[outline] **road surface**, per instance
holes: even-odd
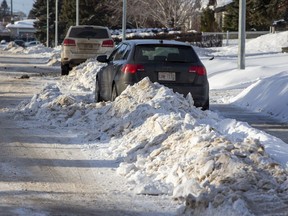
[[[118,163],[115,162],[115,167],[107,166],[104,160],[92,160],[81,151],[81,145],[72,143],[71,139],[75,139],[75,134],[68,129],[59,131],[54,126],[33,127],[33,122],[29,121],[26,126],[14,119],[12,110],[22,101],[30,98],[41,90],[46,83],[53,83],[60,79],[60,67],[48,67],[43,59],[14,56],[0,55],[0,149],[0,216],[12,216],[17,215],[32,216],[36,215],[87,216],[93,215],[104,216],[161,215],[171,215],[164,210],[171,207],[171,198],[140,196],[119,187],[119,181],[125,186],[125,179],[115,173],[115,169]],[[117,184],[113,183],[117,180]]]
[[[212,104],[211,106],[211,110],[214,111],[227,118],[237,119],[239,121],[246,122],[253,127],[266,132],[267,133],[271,135],[279,138],[283,141],[288,144],[288,124],[280,121],[264,114],[251,111],[242,108],[229,104]]]
[[[75,135],[69,129],[58,131],[56,127],[50,126],[36,127],[29,121],[26,126],[16,121],[11,111],[22,101],[30,98],[41,90],[46,83],[56,83],[60,78],[60,67],[48,67],[46,64],[49,59],[35,58],[18,55],[17,57],[0,54],[0,149],[0,216],[21,215],[30,216],[37,215],[59,215],[64,216],[85,215],[108,216],[112,215],[123,216],[148,216],[171,215],[171,209],[176,209],[171,203],[170,198],[142,196],[136,195],[119,187],[119,180],[124,185],[126,180],[115,174],[116,160],[115,167],[107,166],[104,160],[92,160],[82,152],[80,144],[74,144],[70,141],[75,139]],[[252,126],[264,130],[269,133],[280,138],[287,143],[287,124],[282,124],[266,116],[249,112],[240,108],[229,105],[211,103],[211,110],[217,112],[223,116],[247,122]],[[213,100],[214,91],[211,95]],[[117,180],[117,184],[113,183]]]

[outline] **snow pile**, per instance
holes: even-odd
[[[269,140],[269,135],[259,139],[250,132],[249,126],[220,118],[215,114],[209,111],[204,112],[194,107],[191,95],[186,98],[159,84],[150,82],[148,78],[128,88],[113,102],[92,103],[90,87],[81,88],[77,94],[66,89],[79,88],[81,81],[77,85],[49,85],[29,101],[23,102],[15,113],[15,118],[35,118],[54,126],[74,128],[84,142],[90,141],[92,145],[87,144],[86,147],[92,151],[96,143],[94,159],[101,156],[108,160],[113,158],[121,162],[116,172],[127,177],[129,188],[139,194],[169,194],[181,203],[186,203],[179,211],[180,213],[207,214],[214,212],[236,215],[255,213],[264,198],[268,202],[279,202],[278,206],[286,207],[284,203],[288,198],[287,193],[288,188],[287,173],[284,168],[267,154],[261,140]],[[63,79],[66,84],[69,78],[77,82],[81,76],[87,77],[88,71],[96,73],[99,68],[95,66],[92,71],[82,66],[74,74]],[[91,62],[89,68],[93,68]],[[271,209],[265,209],[266,213]],[[282,141],[278,141],[280,146]]]
[[[282,47],[287,47],[288,45],[288,31],[284,31],[284,32],[275,33],[271,33],[260,36],[254,39],[246,40],[245,52],[246,54],[265,53],[281,52],[282,51]],[[235,45],[223,48],[224,47],[214,48],[208,48],[211,50],[218,51],[214,53],[212,53],[216,56],[235,55],[237,55],[238,51],[238,45],[239,44]]]
[[[266,153],[261,143],[248,135],[236,143],[229,132],[221,129],[227,123],[220,119],[212,113],[200,111],[191,105],[191,98],[184,99],[181,95],[173,94],[170,89],[144,81],[127,89],[112,105],[112,115],[122,117],[121,122],[113,122],[111,118],[108,123],[100,125],[111,134],[106,138],[117,137],[110,141],[110,146],[106,156],[123,157],[123,161],[118,168],[118,173],[127,177],[131,189],[140,194],[171,194],[175,199],[186,200],[186,212],[194,212],[195,216],[202,212],[212,212],[216,210],[225,213],[227,206],[232,206],[230,213],[238,216],[244,213],[255,212],[259,204],[256,200],[260,198],[281,202],[283,196],[287,200],[288,183],[285,170]],[[269,196],[262,195],[269,190]],[[266,213],[270,209],[265,209]]]
[[[237,46],[233,46],[217,48],[202,49],[195,49],[200,56],[207,55],[206,53],[212,54],[211,52],[216,50],[214,61],[205,60],[207,59],[202,60],[208,72],[208,78],[210,85],[210,90],[225,90],[230,89],[231,91],[236,90],[243,90],[242,93],[234,98],[225,100],[224,103],[233,103],[239,106],[258,112],[260,111],[280,120],[281,121],[288,122],[288,114],[287,103],[288,99],[287,64],[288,53],[282,53],[281,47],[288,47],[288,31],[284,32],[264,35],[249,41],[246,45],[247,54],[245,60],[245,70],[240,70],[238,66],[238,61],[237,56],[238,48]]]
[[[58,52],[59,48],[57,46],[57,49],[49,47],[44,46],[43,44],[40,44],[38,45],[27,47],[24,49],[23,48],[23,53],[28,54],[40,54],[51,53],[49,54],[53,53]]]
[[[240,106],[248,107],[259,112],[267,113],[273,116],[288,122],[288,73],[284,71],[283,73],[277,74],[273,76],[260,80],[253,84],[248,88],[247,88],[241,93],[234,98],[229,101]],[[271,92],[272,88],[274,90]]]
[[[69,81],[69,88],[72,90],[79,91],[79,89],[83,90],[81,91],[94,92],[95,86],[95,82],[96,74],[98,71],[105,63],[98,63],[96,59],[94,58],[90,58],[92,59],[85,60],[87,61],[79,65],[73,70],[69,73],[69,75],[68,79],[72,79],[70,78],[73,77],[72,81]]]
[[[3,50],[12,52],[13,53],[19,53],[23,52],[24,48],[18,45],[13,41],[11,42],[9,42],[3,49]]]
[[[274,33],[266,34],[254,39],[247,42],[247,47],[246,49],[248,53],[263,52],[280,52],[282,51],[282,47],[287,47],[288,45],[288,31],[284,31],[286,32]],[[265,43],[262,42],[265,41]],[[269,42],[269,43],[266,42],[270,41]],[[257,49],[254,48],[257,47]]]
[[[263,132],[250,127],[248,124],[231,119],[223,119],[211,111],[202,111],[193,106],[193,100],[191,96],[184,97],[157,83],[151,83],[148,78],[128,88],[113,102],[93,103],[95,76],[102,65],[91,59],[75,68],[68,77],[62,77],[61,81],[55,85],[47,85],[40,93],[35,95],[31,100],[23,101],[14,113],[16,119],[36,119],[46,124],[61,128],[66,127],[75,131],[80,141],[84,144],[83,151],[88,152],[91,159],[111,160],[120,162],[116,173],[127,177],[127,188],[138,194],[159,195],[169,195],[183,205],[179,210],[179,214],[194,215],[246,215],[281,214],[288,211],[288,181],[287,177],[288,153],[287,145],[282,141]],[[266,60],[273,58],[271,54],[257,60],[252,58],[245,72],[238,75],[232,60],[222,65],[223,59],[218,58],[206,63],[212,70],[209,80],[213,87],[222,75],[222,88],[226,88],[230,82],[230,88],[241,87],[249,87],[234,99],[236,103],[267,111],[274,110],[274,114],[287,119],[287,74],[286,63],[276,67]],[[283,60],[288,56],[284,54],[276,54],[275,58]]]
[[[42,44],[37,45],[28,47],[23,47],[19,46],[12,41],[13,42],[9,42],[3,49],[3,50],[8,51],[12,53],[23,54],[35,55],[45,57],[52,57],[56,59],[59,59],[60,57],[61,46],[54,48],[47,47]]]

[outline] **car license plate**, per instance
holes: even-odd
[[[91,49],[99,49],[99,44],[82,44],[78,47],[81,49],[86,49],[90,50]]]
[[[176,76],[175,72],[158,72],[158,80],[161,81],[174,81],[176,80]]]

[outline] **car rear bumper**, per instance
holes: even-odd
[[[200,85],[184,84],[180,84],[176,85],[172,84],[161,84],[169,88],[173,89],[173,91],[183,95],[184,95],[185,98],[189,93],[191,93],[194,103],[195,106],[198,107],[202,107],[206,105],[209,100],[209,84],[205,85]]]
[[[99,55],[108,55],[112,52],[110,50],[102,53],[88,54],[75,54],[69,53],[69,55],[64,53],[61,57],[61,62],[63,65],[67,64],[71,67],[73,67],[80,64],[84,62],[88,59],[91,58],[95,58]]]
[[[61,63],[64,65],[69,65],[70,68],[71,66],[71,68],[80,64],[86,61],[88,59],[71,59],[69,60],[63,60]]]
[[[188,93],[191,93],[192,97],[194,101],[194,105],[197,107],[202,107],[208,104],[209,102],[209,83],[207,83],[204,85],[181,84],[176,84],[178,85],[166,83],[159,83],[169,88],[173,89],[173,91],[183,95],[186,97]],[[120,81],[122,82],[118,82],[117,89],[119,93],[119,94],[125,90],[129,85],[133,85],[136,83],[132,81],[124,81],[126,82]]]

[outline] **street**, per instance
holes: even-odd
[[[1,149],[0,164],[0,216],[27,215],[55,215],[68,216],[93,215],[97,216],[132,215],[170,215],[165,212],[165,208],[172,208],[169,198],[138,196],[118,187],[119,182],[125,186],[125,178],[115,174],[116,163],[113,168],[103,160],[92,160],[81,151],[81,144],[71,144],[71,140],[78,136],[68,128],[60,131],[52,125],[48,127],[47,126],[31,128],[31,122],[27,127],[20,125],[9,111],[16,107],[21,101],[29,99],[43,88],[47,83],[54,83],[60,80],[60,67],[47,66],[43,59],[25,57],[19,58],[5,56],[3,64],[1,54],[0,73],[0,145]],[[163,212],[157,212],[159,207],[163,205]],[[147,207],[147,202],[151,204]]]
[[[74,143],[78,135],[67,127],[60,131],[52,125],[45,125],[32,127],[31,119],[27,120],[27,125],[18,122],[10,111],[14,109],[21,101],[29,99],[40,91],[47,82],[52,84],[60,80],[60,68],[46,65],[47,61],[39,58],[15,58],[15,56],[8,57],[5,55],[4,61],[0,63],[0,143],[1,147],[0,186],[1,195],[0,210],[0,215],[69,215],[129,215],[171,215],[171,209],[176,209],[178,203],[171,203],[170,197],[136,195],[118,185],[125,185],[125,178],[116,174],[115,170],[119,162],[115,160],[112,164],[98,158],[93,160],[81,150],[81,143]],[[259,128],[280,138],[287,143],[287,126],[264,116],[255,115],[245,110],[227,105],[211,103],[211,110],[223,116],[247,122],[251,125]],[[212,101],[217,92],[211,90],[211,97]]]
[[[266,132],[267,133],[271,135],[279,138],[283,141],[288,144],[288,125],[285,123],[268,116],[263,114],[254,112],[228,104],[212,104],[210,108],[213,111],[218,113],[222,116],[226,118],[230,118],[239,120],[240,121],[246,122],[253,127]]]

